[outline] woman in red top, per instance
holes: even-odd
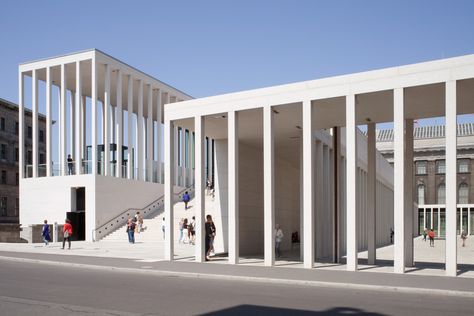
[[[63,242],[62,249],[64,249],[66,240],[68,241],[68,245],[69,245],[68,249],[72,248],[71,247],[71,237],[73,233],[72,225],[70,224],[70,220],[68,219],[67,218],[63,227]]]

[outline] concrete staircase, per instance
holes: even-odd
[[[161,227],[162,219],[164,216],[164,211],[161,211],[152,218],[144,219],[144,231],[140,233],[135,233],[135,242],[139,243],[142,242],[160,242],[164,241]],[[195,214],[195,210],[194,206],[195,200],[194,197],[188,204],[189,209],[185,211],[184,202],[177,202],[174,206],[174,222],[175,240],[178,240],[179,237],[178,224],[181,218],[187,218],[189,223]],[[105,241],[128,242],[128,236],[126,232],[126,224],[101,240]],[[214,198],[208,195],[205,196],[206,213],[210,212],[211,214],[214,207]]]

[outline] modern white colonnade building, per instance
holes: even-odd
[[[287,199],[300,199],[292,211],[300,214],[303,262],[305,268],[313,268],[318,247],[324,247],[325,241],[320,244],[320,237],[328,241],[335,262],[345,255],[348,270],[358,270],[358,253],[361,241],[366,238],[370,264],[375,262],[376,235],[382,227],[376,225],[378,217],[390,212],[386,197],[377,194],[376,185],[380,173],[384,173],[385,165],[376,163],[375,136],[375,123],[394,123],[394,156],[393,187],[394,269],[395,273],[404,273],[406,268],[414,265],[413,243],[416,209],[413,193],[413,121],[417,119],[444,116],[446,121],[446,246],[445,263],[446,275],[457,276],[456,210],[457,206],[456,164],[457,160],[457,115],[474,113],[474,55],[459,57],[291,84],[191,100],[165,106],[164,136],[165,152],[165,218],[173,218],[173,202],[172,197],[176,143],[173,134],[175,125],[185,126],[195,132],[195,210],[198,223],[196,261],[204,261],[204,223],[206,212],[204,193],[204,145],[205,135],[215,139],[216,181],[216,197],[223,213],[227,213],[227,236],[229,261],[236,264],[249,243],[262,243],[265,265],[271,266],[275,264],[274,243],[274,228],[276,223],[285,224],[289,218],[284,216]],[[316,135],[329,128],[332,139],[332,160],[328,159]],[[366,173],[361,172],[361,143],[359,125],[367,125]],[[335,227],[328,235],[320,236],[316,219],[321,212],[328,212],[327,225]],[[173,221],[168,221],[166,259],[173,260],[174,254]],[[317,193],[329,187],[330,207],[321,207],[320,201],[325,194]],[[259,228],[263,231],[262,237],[253,226],[255,212],[260,214]],[[285,191],[296,186],[302,188],[294,196],[282,196]],[[320,182],[318,175],[321,171],[330,173],[329,182]],[[366,213],[364,230],[368,233],[361,238],[361,213]],[[345,241],[345,251],[339,251],[342,237]],[[293,166],[300,166],[294,169],[293,177],[287,172]],[[341,132],[345,137],[345,149],[341,144]],[[380,207],[377,203],[381,198],[385,203]],[[290,141],[301,137],[300,143]]]
[[[158,207],[163,196],[162,139],[163,104],[192,99],[188,95],[98,50],[93,49],[85,51],[21,64],[19,68],[19,143],[32,142],[32,152],[25,153],[25,146],[19,146],[20,210],[20,221],[23,227],[42,223],[44,219],[62,224],[68,212],[78,216],[78,238],[89,240],[99,239],[122,224],[127,210],[144,208],[155,203],[154,207]],[[190,133],[176,126],[173,134],[182,147],[176,154],[183,158],[175,163],[177,188],[192,184],[193,178],[192,167],[181,153],[191,148]],[[46,113],[46,124],[45,139],[39,139],[38,116],[40,108]],[[27,106],[33,113],[32,126],[25,126],[24,111]],[[39,141],[46,141],[46,158],[38,153]],[[53,120],[58,128],[55,141],[53,135]],[[71,161],[66,160],[71,154]]]

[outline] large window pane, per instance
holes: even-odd
[[[469,189],[467,184],[466,183],[462,183],[459,187],[458,198],[458,203],[463,204],[468,204],[469,202]]]
[[[445,184],[443,183],[439,185],[437,191],[437,204],[445,204]]]

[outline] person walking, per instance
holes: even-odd
[[[428,232],[427,228],[425,228],[423,232],[423,241],[426,242],[426,237],[427,239]]]
[[[393,245],[394,236],[394,232],[393,228],[390,228],[390,241]]]
[[[136,222],[137,226],[137,232],[140,233],[143,231],[143,217],[138,210],[135,215]]]
[[[190,233],[190,244],[194,245],[195,243],[195,229],[196,225],[195,216],[193,216],[191,221],[189,225]]]
[[[69,154],[67,158],[68,174],[68,175],[72,175],[73,173],[73,160],[70,154]]]
[[[134,236],[136,225],[132,218],[129,218],[127,222],[127,226],[126,231],[128,235],[128,239],[129,243],[134,244],[135,242]]]
[[[462,247],[465,247],[465,242],[467,238],[467,234],[466,230],[463,230],[460,237],[461,237],[462,243]]]
[[[185,210],[189,209],[188,208],[188,204],[190,200],[190,194],[189,196],[188,191],[186,191],[182,198],[183,201],[185,205]]]
[[[434,243],[435,233],[433,229],[431,229],[428,234],[429,239],[430,243],[430,247],[434,247]]]
[[[214,250],[213,244],[216,233],[216,229],[212,219],[211,215],[208,214],[206,217],[205,230],[205,251],[206,261],[209,261],[210,252]]]
[[[47,220],[44,220],[44,223],[42,233],[43,243],[44,241],[45,246],[49,246],[48,245],[51,240],[49,226]]]
[[[183,232],[184,220],[182,217],[178,225],[179,227],[180,234],[178,243],[181,243],[183,240]]]
[[[183,244],[187,244],[189,241],[189,233],[188,220],[186,217],[183,222]]]
[[[67,239],[68,242],[68,249],[71,249],[71,238],[73,233],[73,229],[69,219],[66,219],[63,228],[63,241],[62,248],[60,249],[65,249],[65,245]]]
[[[165,231],[166,227],[165,222],[165,217],[162,218],[161,227],[163,235],[163,240],[165,240]]]
[[[279,224],[276,224],[275,233],[275,254],[277,258],[279,258],[281,257],[281,253],[280,246],[283,239],[284,235],[281,228]]]

